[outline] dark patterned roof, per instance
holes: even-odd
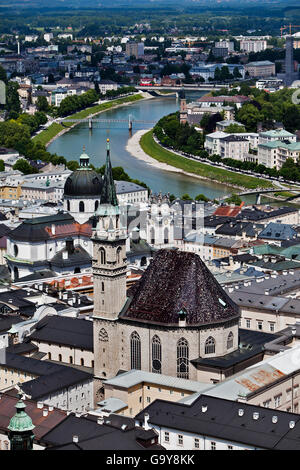
[[[101,176],[94,171],[90,169],[86,169],[80,168],[72,173],[67,179],[65,183],[64,190],[64,195],[67,196],[77,197],[90,196],[100,196],[102,187],[102,180]]]
[[[179,317],[178,312],[183,309],[186,311],[186,326],[204,325],[214,323],[221,323],[239,317],[239,308],[229,297],[215,279],[198,255],[192,253],[161,249],[158,252],[138,283],[131,290],[131,298],[121,313],[119,318],[155,323],[159,323],[178,326]]]

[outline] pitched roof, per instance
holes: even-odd
[[[187,432],[196,435],[202,435],[232,442],[241,443],[259,448],[279,450],[295,450],[300,449],[300,440],[299,436],[300,424],[300,416],[296,414],[237,402],[205,395],[201,395],[190,405],[180,403],[157,400],[151,404],[136,416],[136,420],[142,422],[146,413],[150,414],[149,424],[158,426],[162,428],[169,428]],[[275,424],[271,421],[274,414],[278,419]],[[291,420],[295,423],[294,428],[290,427]],[[239,409],[243,409],[243,415],[239,415]],[[254,413],[258,413],[258,419],[254,419]]]
[[[239,214],[241,210],[241,206],[235,206],[233,207],[229,205],[225,205],[227,206],[219,206],[213,214],[213,216],[220,216],[235,217]]]
[[[34,431],[35,439],[41,439],[46,434],[53,429],[67,417],[67,413],[62,410],[54,408],[52,411],[48,411],[47,417],[43,415],[43,410],[49,407],[37,408],[37,403],[31,400],[23,400],[26,405],[26,412],[30,417],[35,427]],[[13,396],[9,392],[1,394],[0,407],[0,429],[7,430],[10,420],[15,415],[15,406],[19,399],[17,396]]]
[[[263,230],[259,233],[258,238],[267,239],[285,240],[294,238],[298,235],[297,234],[296,230],[291,226],[293,225],[277,223],[270,222]]]
[[[62,238],[73,235],[78,235],[91,236],[92,231],[91,224],[86,223],[81,225],[75,221],[73,217],[69,214],[61,212],[55,215],[35,218],[26,220],[15,229],[8,235],[8,239],[19,241],[29,241],[36,242],[54,238]],[[51,227],[55,227],[53,232]]]
[[[30,339],[40,341],[49,342],[57,344],[66,345],[87,350],[93,351],[93,323],[92,321],[55,315],[48,315],[39,322],[37,324],[34,332],[30,335]]]
[[[138,283],[132,288],[132,296],[128,301],[120,315],[120,318],[153,323],[158,323],[178,326],[179,312],[184,308],[186,312],[186,326],[204,325],[215,323],[221,323],[239,317],[239,309],[225,292],[205,265],[199,256],[193,253],[162,249],[158,252]]]

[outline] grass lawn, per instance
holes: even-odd
[[[134,102],[144,98],[140,95],[132,95],[127,97],[115,99],[108,102],[96,105],[85,109],[66,117],[66,119],[84,119],[91,115],[104,111],[122,104]],[[47,145],[51,139],[52,139],[60,132],[67,127],[71,127],[75,123],[64,123],[66,124],[53,123],[48,128],[37,135],[31,139],[35,142],[40,142],[44,145]]]
[[[271,182],[259,178],[243,175],[220,168],[215,167],[191,160],[187,159],[165,149],[154,141],[153,136],[153,131],[151,130],[142,136],[140,140],[140,144],[145,153],[162,163],[166,163],[174,167],[179,168],[187,172],[202,176],[221,183],[225,183],[229,185],[235,185],[245,189],[266,188],[272,188],[273,186]]]

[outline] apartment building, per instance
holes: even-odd
[[[255,40],[245,39],[240,41],[240,49],[241,51],[250,52],[259,52],[265,50],[267,47],[267,41],[265,40]]]
[[[256,62],[251,62],[247,64],[245,64],[245,72],[249,74],[250,77],[267,77],[274,76],[275,74],[275,63],[268,61],[254,61]]]

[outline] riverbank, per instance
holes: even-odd
[[[236,173],[236,172],[215,167],[208,164],[202,163],[182,157],[182,156],[165,149],[154,141],[153,136],[153,130],[149,131],[138,131],[128,142],[127,151],[138,158],[163,170],[170,171],[180,172],[189,176],[211,181],[241,190],[245,189],[268,188],[274,187],[271,182],[258,178]]]
[[[114,109],[123,106],[128,105],[140,100],[150,99],[150,96],[145,96],[140,93],[122,98],[119,98],[87,108],[71,115],[65,119],[88,119],[100,114],[110,109]],[[39,142],[47,147],[56,139],[77,125],[79,123],[66,123],[63,125],[54,121],[49,127],[31,139],[35,142]]]

